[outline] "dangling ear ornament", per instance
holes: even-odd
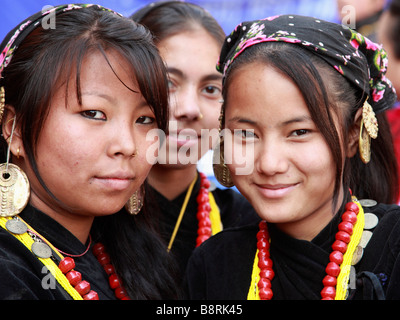
[[[234,186],[234,184],[229,170],[226,164],[225,165],[224,154],[224,140],[225,139],[221,138],[220,142],[213,151],[213,169],[214,175],[218,182],[222,185],[229,188]]]
[[[5,91],[4,87],[0,87],[0,125],[1,123],[4,111],[5,105]]]
[[[14,216],[20,213],[26,206],[29,200],[30,194],[30,186],[29,181],[25,173],[17,166],[9,162],[11,144],[15,126],[15,118],[14,116],[7,152],[7,158],[6,163],[0,164],[0,195],[1,199],[0,212],[0,216],[7,217]],[[1,122],[1,118],[3,114],[5,105],[5,94],[3,86],[0,90],[0,124]]]
[[[13,164],[9,163],[0,164],[0,177],[1,199],[0,216],[6,217],[18,215],[26,206],[28,202],[30,195],[30,186],[27,177],[23,171],[17,166]]]
[[[360,126],[359,148],[360,156],[361,160],[366,164],[370,161],[371,157],[371,138],[376,139],[378,135],[378,122],[376,118],[375,114],[371,106],[368,102],[368,97],[363,106],[362,114],[362,118]]]
[[[125,205],[125,209],[132,215],[137,215],[143,207],[144,197],[145,190],[143,184],[140,189],[135,192],[126,203]]]
[[[221,135],[223,125],[224,117],[224,108],[222,105],[219,118],[220,126],[219,125],[220,140],[216,147],[214,148],[213,153],[213,169],[214,175],[218,182],[222,185],[229,188],[234,186],[234,185],[229,169],[225,163],[224,154],[224,138],[222,134]],[[221,103],[225,102],[222,99]]]

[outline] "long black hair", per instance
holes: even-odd
[[[6,104],[14,106],[18,126],[21,128],[21,136],[30,164],[43,187],[51,194],[41,177],[36,164],[36,145],[50,107],[50,101],[55,90],[60,83],[68,83],[71,76],[75,76],[77,98],[80,102],[80,67],[85,56],[93,52],[101,52],[107,60],[106,52],[112,50],[117,52],[131,65],[131,75],[135,78],[141,93],[154,113],[158,127],[166,132],[168,120],[168,85],[165,67],[152,40],[152,36],[147,29],[131,20],[100,9],[96,6],[63,12],[57,15],[55,29],[45,29],[39,26],[30,33],[16,50],[10,63],[3,71],[0,86],[4,86],[6,94]],[[179,297],[178,290],[175,284],[173,264],[163,244],[154,230],[152,218],[144,207],[137,216],[130,215],[123,209],[119,212],[109,216],[95,218],[91,233],[94,240],[103,242],[107,248],[117,273],[131,299],[170,299]],[[2,137],[0,143],[2,162],[7,146],[6,141]]]

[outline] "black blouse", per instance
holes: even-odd
[[[51,280],[49,272],[33,253],[28,250],[22,243],[6,230],[0,227],[0,264],[1,268],[0,277],[0,300],[67,300],[72,299],[69,295],[58,283],[53,277]],[[33,229],[50,242],[53,246],[62,251],[70,254],[79,255],[86,251],[87,245],[82,244],[79,240],[66,229],[53,219],[32,207],[28,205],[20,215],[22,219],[30,225]],[[90,283],[91,289],[97,292],[100,300],[112,300],[116,299],[114,293],[110,287],[108,281],[108,277],[103,268],[90,249],[86,254],[81,257],[74,258],[76,266],[75,269],[82,274],[82,278]]]
[[[209,240],[195,250],[188,264],[186,279],[188,295],[190,299],[199,299],[216,300],[221,299],[246,300],[249,289],[253,264],[256,251],[258,224],[224,231]],[[271,241],[270,251],[275,276],[272,282],[273,299],[282,300],[321,299],[320,293],[323,287],[322,280],[326,274],[325,269],[329,261],[329,257],[341,214],[337,214],[327,226],[311,241],[297,240],[283,233],[272,224],[268,224]],[[349,299],[376,299],[385,297],[387,299],[400,299],[400,261],[399,257],[400,245],[400,208],[395,205],[388,205],[380,204],[373,207],[364,208],[366,212],[372,212],[379,218],[379,222],[373,231],[373,235],[364,251],[362,259],[356,266],[356,288],[349,293]]]
[[[198,204],[196,198],[200,189],[200,179],[197,179],[193,189],[177,234],[172,247],[171,252],[176,258],[179,264],[182,275],[186,268],[187,261],[195,248],[198,228],[198,221],[196,216]],[[260,220],[253,208],[245,198],[237,192],[231,189],[221,189],[217,188],[211,191],[220,210],[221,220],[224,229],[237,226],[241,226],[253,223]],[[186,195],[186,190],[180,195],[171,201],[166,198],[152,187],[147,186],[146,193],[146,204],[152,212],[153,217],[159,219],[159,231],[167,246],[168,245]]]

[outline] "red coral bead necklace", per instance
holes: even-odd
[[[322,300],[331,300],[335,299],[336,291],[337,278],[340,272],[340,265],[343,261],[343,256],[347,250],[347,246],[350,241],[354,226],[357,221],[357,215],[359,211],[359,208],[357,204],[353,202],[348,202],[345,207],[345,212],[342,216],[342,222],[340,222],[338,227],[339,231],[335,234],[335,240],[332,246],[333,250],[329,257],[330,260],[325,269],[326,275],[322,281],[324,286],[321,292]],[[273,295],[271,284],[275,274],[272,267],[273,265],[269,250],[270,246],[270,238],[266,221],[261,221],[259,224],[259,230],[257,234],[258,266],[260,269],[258,285],[259,297],[262,300],[268,300],[272,299]]]
[[[69,255],[61,260],[58,266],[61,271],[65,275],[72,287],[81,295],[84,300],[99,300],[98,293],[91,289],[90,283],[82,279],[82,274],[74,269],[75,267],[75,260],[71,257],[79,257],[84,255],[88,250],[90,246],[90,242],[88,248],[84,253],[77,255]],[[121,300],[130,300],[125,290],[121,284],[120,278],[116,275],[115,270],[111,262],[110,257],[106,251],[105,247],[102,243],[98,243],[93,246],[92,250],[99,263],[100,263],[109,277],[109,285],[114,292],[116,297]]]
[[[212,233],[212,224],[210,218],[211,206],[209,200],[209,189],[211,184],[204,173],[199,172],[200,182],[200,189],[196,199],[198,206],[197,214],[196,215],[198,222],[198,226],[196,242],[196,247],[211,237]],[[198,177],[196,177],[191,184],[188,189],[176,223],[168,245],[167,251],[169,252],[171,249],[173,244],[188,203],[190,197],[195,183]]]
[[[211,222],[210,218],[211,206],[209,202],[209,194],[210,182],[207,178],[205,174],[199,171],[200,181],[200,190],[196,199],[198,204],[198,210],[197,214],[198,224],[198,236],[196,240],[196,247],[197,247],[206,240],[211,237],[212,233]]]

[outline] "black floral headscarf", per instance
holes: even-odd
[[[368,101],[376,114],[392,107],[396,100],[396,93],[390,81],[385,76],[387,68],[387,54],[383,48],[357,32],[347,27],[315,18],[296,15],[281,15],[259,20],[244,22],[238,25],[234,30],[225,40],[221,53],[217,68],[225,77],[234,59],[242,53],[247,47],[266,42],[284,42],[302,46],[323,59],[350,82],[368,95]]]
[[[121,14],[107,8],[103,7],[99,5],[89,4],[66,4],[52,7],[47,10],[40,11],[26,19],[8,33],[1,43],[0,48],[0,77],[3,70],[10,62],[12,58],[14,52],[27,36],[44,20],[44,18],[52,14],[56,15],[63,12],[94,6],[102,10],[113,12],[117,15],[121,16]]]

